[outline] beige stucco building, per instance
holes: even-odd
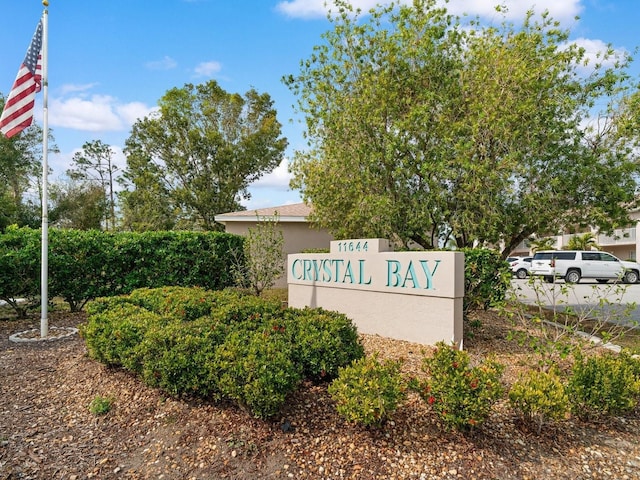
[[[287,254],[299,253],[305,250],[314,249],[330,249],[330,242],[334,239],[327,230],[313,227],[307,218],[312,208],[304,203],[295,204],[227,213],[215,216],[216,221],[223,224],[227,233],[242,235],[247,234],[248,229],[256,225],[259,221],[273,220],[277,213],[279,223],[284,239],[285,263]],[[275,285],[279,287],[287,287],[286,273]]]
[[[633,210],[628,213],[633,224],[626,228],[616,229],[612,235],[608,235],[600,234],[596,229],[586,230],[594,234],[598,247],[602,250],[612,254],[623,260],[639,261],[640,257],[640,229],[640,210]],[[555,249],[561,249],[567,245],[572,236],[577,234],[563,234],[555,237]],[[530,249],[527,242],[523,242],[510,254],[516,256],[526,256],[530,254]],[[576,235],[579,235],[586,232],[582,232]]]

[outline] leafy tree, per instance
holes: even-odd
[[[51,187],[50,195],[52,206],[49,211],[49,219],[51,223],[62,228],[69,228],[81,230],[100,229],[106,213],[108,211],[103,188],[94,183],[71,181],[66,184],[56,184]]]
[[[269,95],[250,90],[243,96],[226,92],[212,79],[204,84],[196,85],[188,84],[181,88],[172,88],[159,100],[159,112],[135,123],[126,142],[127,169],[123,176],[129,193],[123,196],[125,215],[134,215],[124,222],[134,228],[148,228],[171,220],[177,228],[198,228],[217,231],[223,227],[213,220],[216,214],[242,209],[239,200],[249,198],[248,185],[273,169],[281,162],[288,141],[281,136],[281,125],[276,119],[276,113]],[[148,215],[157,207],[155,202],[162,202],[160,218]]]
[[[92,183],[99,186],[103,193],[105,209],[103,209],[104,213],[105,226],[109,229],[109,221],[111,224],[111,230],[115,230],[116,214],[115,216],[114,185],[114,174],[117,170],[117,166],[113,162],[113,151],[110,146],[105,144],[99,140],[96,140],[84,143],[81,151],[73,155],[72,162],[72,168],[68,169],[67,173],[72,180]],[[84,190],[90,191],[92,187],[88,187]]]
[[[9,139],[0,134],[0,231],[4,230],[7,225],[14,224],[21,226],[29,226],[37,228],[40,222],[41,214],[42,146],[43,131],[38,125],[34,124],[17,135]],[[59,151],[54,142],[52,135],[49,131],[49,152],[55,153]],[[5,98],[0,94],[0,112],[4,107]],[[34,192],[39,192],[37,197]]]
[[[631,102],[607,103],[612,98],[626,99],[631,87],[625,71],[630,59],[622,57],[610,70],[594,64],[591,74],[581,77],[578,67],[586,62],[584,50],[568,42],[569,34],[546,14],[537,18],[529,11],[520,28],[506,22],[498,27],[484,27],[476,19],[466,22],[450,15],[433,0],[416,0],[409,6],[390,5],[372,10],[366,18],[344,1],[337,0],[339,14],[330,19],[335,27],[323,35],[324,41],[302,65],[300,74],[283,79],[299,98],[298,107],[306,116],[309,151],[295,153],[293,187],[300,188],[304,199],[315,206],[310,218],[331,231],[337,238],[383,236],[407,247],[413,243],[432,249],[454,240],[457,247],[504,243],[503,258],[531,234],[558,231],[566,225],[595,225],[605,230],[628,222],[627,206],[634,203],[638,166],[630,145],[635,134]],[[608,104],[605,116],[612,119],[610,130],[598,131],[584,127],[595,105]],[[612,52],[606,52],[602,61],[611,58]]]

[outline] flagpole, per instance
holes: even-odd
[[[42,219],[41,234],[42,238],[41,255],[41,326],[40,331],[42,339],[48,337],[48,222],[48,7],[49,3],[48,0],[43,0],[42,3],[44,7],[42,22],[43,23],[42,62],[43,109],[43,130],[42,181]]]

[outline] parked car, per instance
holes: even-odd
[[[508,257],[509,264],[512,272],[518,279],[522,279],[526,278],[529,274],[532,262],[532,257]]]
[[[622,261],[610,253],[599,251],[563,250],[559,251],[541,251],[534,254],[529,274],[543,276],[547,282],[551,282],[556,278],[562,278],[568,283],[577,283],[583,278],[595,279],[600,283],[605,283],[610,280],[621,280],[629,284],[637,283],[640,277],[640,265],[636,262]]]

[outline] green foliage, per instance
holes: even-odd
[[[619,355],[609,353],[601,356],[593,356],[586,358],[579,351],[576,356],[567,387],[571,411],[581,419],[585,419],[607,415],[615,415],[632,411],[638,404],[640,397],[640,379],[637,375],[637,371],[626,353]]]
[[[198,85],[189,84],[168,90],[159,101],[159,114],[136,121],[126,142],[127,168],[122,177],[129,192],[121,197],[124,202],[125,225],[137,231],[161,229],[167,224],[176,229],[220,230],[222,226],[214,221],[217,214],[243,209],[238,200],[248,197],[247,186],[280,164],[287,142],[281,135],[281,124],[277,121],[271,98],[252,89],[243,95],[225,92],[214,79]]]
[[[278,216],[277,211],[273,218],[259,218],[256,227],[250,227],[244,241],[244,254],[242,258],[238,258],[233,267],[234,276],[238,285],[251,288],[257,296],[261,295],[262,291],[273,286],[278,278],[282,276],[285,268],[284,241],[283,233],[278,224]]]
[[[140,359],[142,377],[148,385],[160,388],[175,396],[193,395],[205,398],[221,399],[216,383],[215,368],[216,362],[216,350],[224,341],[226,330],[206,316],[190,322],[173,321],[164,325],[156,325],[148,330],[134,353]]]
[[[423,399],[437,414],[440,420],[445,427],[464,431],[472,429],[480,425],[487,419],[493,404],[501,397],[503,390],[500,380],[504,367],[493,360],[486,360],[477,366],[471,366],[468,353],[439,342],[432,357],[425,357],[423,361],[423,369],[429,377],[418,383],[418,392]]]
[[[0,233],[0,300],[4,301],[22,318],[26,317],[28,310],[36,305],[40,293],[41,243],[40,232],[26,227],[20,228],[16,226],[9,226],[4,233]],[[16,299],[25,299],[27,303],[20,303]]]
[[[119,366],[141,375],[145,382],[176,396],[195,396],[217,400],[232,400],[261,419],[274,416],[303,378],[328,379],[337,374],[338,369],[363,356],[363,349],[354,326],[343,314],[310,309],[300,310],[285,309],[278,298],[271,300],[241,293],[237,290],[207,291],[200,288],[167,287],[155,289],[139,289],[126,296],[98,299],[87,304],[88,320],[80,329],[91,357],[112,366]]]
[[[108,295],[107,285],[109,264],[108,259],[111,243],[109,237],[97,230],[90,230],[86,231],[61,229],[51,229],[49,233],[49,289],[53,295],[62,297],[69,305],[72,312],[79,311],[91,299]]]
[[[286,328],[292,342],[295,346],[293,353],[297,363],[301,365],[305,377],[317,381],[334,379],[338,374],[339,368],[348,365],[364,356],[364,349],[358,336],[357,330],[350,319],[343,314],[318,308],[314,309],[288,309],[286,313]]]
[[[283,78],[297,98],[300,112],[305,115],[310,149],[297,153],[292,164],[294,188],[300,188],[304,199],[315,206],[310,218],[339,238],[396,237],[405,247],[414,242],[429,250],[450,242],[459,248],[503,242],[505,255],[531,234],[557,231],[567,225],[594,225],[606,230],[629,221],[625,205],[634,205],[639,165],[632,147],[638,129],[634,105],[623,101],[638,90],[626,71],[631,59],[627,54],[615,59],[615,66],[608,67],[614,51],[604,53],[587,77],[577,70],[586,62],[586,51],[567,41],[572,35],[548,15],[536,16],[531,11],[518,21],[484,24],[477,19],[449,14],[440,2],[425,0],[380,5],[370,10],[359,10],[346,0],[337,0],[329,29],[296,74]],[[598,114],[613,120],[611,129],[593,129],[585,120]],[[603,110],[594,113],[594,104]]]
[[[284,404],[288,395],[293,392],[302,378],[301,367],[294,362],[292,351],[293,347],[275,324],[271,326],[248,333],[238,330],[231,332],[217,352],[215,365],[217,378],[216,383],[224,396],[233,400],[259,418],[268,418],[274,416]]]
[[[478,248],[470,249],[461,249],[465,256],[465,293],[463,309],[465,316],[471,311],[480,308],[485,309],[498,306],[504,303],[512,275],[509,266],[496,251]]]
[[[85,340],[89,356],[110,366],[119,366],[135,372],[140,371],[141,366],[137,351],[138,346],[142,341],[148,329],[154,325],[161,325],[167,321],[157,314],[127,302],[112,303],[109,308],[89,316],[87,323],[81,325],[79,330],[80,334]]]
[[[215,232],[180,232],[106,233],[94,230],[49,229],[49,292],[52,297],[59,296],[68,302],[72,311],[78,311],[90,300],[100,297],[128,293],[137,288],[156,288],[171,285],[188,287],[200,286],[209,290],[219,290],[234,285],[230,272],[234,252],[241,251],[243,239],[239,236]],[[39,294],[41,237],[39,231],[23,228],[9,227],[5,233],[0,234],[0,299],[7,300],[20,313],[24,314]],[[28,303],[19,305],[11,299],[26,298]]]
[[[98,395],[91,400],[89,407],[89,411],[94,415],[104,415],[108,413],[112,409],[113,405],[113,397],[105,397]]]
[[[534,370],[528,372],[511,386],[508,395],[511,406],[520,416],[525,423],[535,424],[539,434],[545,421],[563,419],[569,410],[569,400],[560,377],[553,371],[544,371]]]
[[[106,229],[115,230],[116,225],[114,185],[114,174],[118,168],[113,162],[113,158],[114,152],[109,145],[105,144],[100,140],[95,140],[83,143],[82,150],[74,154],[72,161],[72,168],[67,170],[68,176],[73,180],[82,182],[86,185],[93,185],[98,187],[102,193],[102,197],[100,203],[103,207],[104,220]]]
[[[586,250],[599,249],[596,236],[592,232],[587,232],[580,235],[572,235],[567,243],[566,248],[568,250]]]
[[[406,386],[400,372],[401,362],[388,360],[381,363],[375,354],[373,357],[364,357],[355,361],[349,366],[339,368],[339,376],[329,385],[328,392],[336,403],[336,410],[349,421],[361,424],[365,426],[380,426],[394,413],[406,397]]]

